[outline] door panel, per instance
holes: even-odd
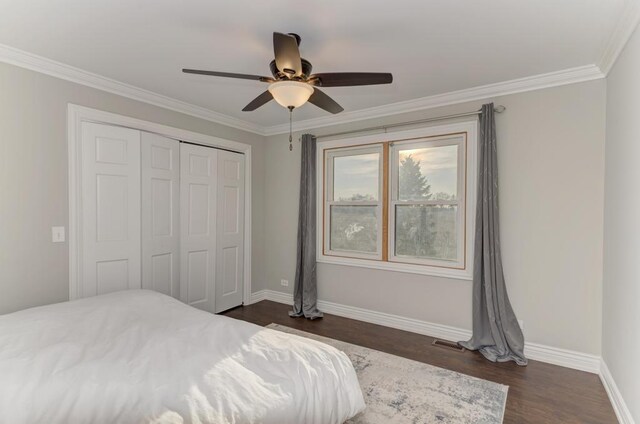
[[[95,184],[96,190],[96,213],[97,241],[101,242],[116,241],[126,241],[129,224],[128,221],[128,214],[129,206],[127,200],[129,188],[130,180],[127,176],[113,175],[105,175],[97,174]]]
[[[215,312],[216,252],[216,233],[217,165],[217,157],[218,151],[212,148],[180,143],[180,188],[181,192],[180,223],[180,299],[189,305],[211,312]]]
[[[188,184],[188,196],[189,200],[188,219],[188,234],[192,236],[208,236],[210,223],[210,198],[211,184]]]
[[[103,137],[96,137],[96,162],[102,163],[123,164],[127,164],[127,141],[118,139]]]
[[[187,278],[188,286],[188,303],[206,302],[209,292],[208,288],[210,280],[209,275],[209,251],[205,250],[193,251],[188,252]]]
[[[129,270],[127,258],[122,260],[104,261],[98,261],[96,264],[96,295],[104,294],[115,291],[123,290],[127,289],[128,275]]]
[[[207,177],[211,176],[211,168],[213,164],[211,162],[209,156],[208,157],[205,151],[200,154],[193,152],[189,156],[189,171],[190,175],[195,176]],[[206,147],[200,146],[195,147],[205,149],[211,149]]]
[[[218,265],[216,277],[216,306],[215,311],[220,312],[241,305],[243,300],[244,272],[244,155],[226,151],[218,151],[218,202],[217,209],[218,213],[217,230],[218,235],[216,253]]]
[[[172,253],[161,254],[153,255],[151,259],[151,274],[153,289],[154,290],[170,295],[173,290],[173,286],[177,284],[178,280],[173,278],[175,268],[174,263],[176,260],[176,255]]]
[[[224,202],[223,225],[224,234],[237,234],[239,231],[239,225],[240,217],[238,209],[239,205],[240,187],[235,187],[223,186],[224,193]]]
[[[150,178],[151,188],[151,236],[156,237],[170,237],[178,234],[173,234],[174,232],[173,218],[175,217],[174,208],[179,207],[179,202],[173,197],[178,197],[178,190],[174,189],[173,183],[178,184],[177,180],[175,182],[170,178]]]
[[[238,270],[239,261],[238,258],[238,247],[229,247],[222,250],[223,277],[221,283],[222,285],[223,295],[227,295],[235,293],[239,291]]]
[[[179,216],[180,198],[179,180],[180,176],[179,145],[178,141],[154,134],[142,132],[141,139],[142,208],[142,287],[160,292],[178,298],[179,294],[180,265],[179,260]]]
[[[81,278],[78,297],[87,297],[124,289],[141,288],[140,242],[140,131],[107,125],[84,122],[82,126],[82,168],[81,172],[82,190],[82,226],[82,251]]]

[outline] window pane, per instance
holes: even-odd
[[[370,253],[377,253],[377,211],[375,206],[331,206],[330,217],[330,249],[336,251],[348,251]]]
[[[399,172],[398,185],[398,200],[455,200],[457,196],[457,173],[458,145],[403,150],[400,150],[398,168]]]
[[[356,155],[335,157],[333,161],[334,178],[333,197],[333,201],[374,201],[378,200],[379,186],[379,153],[369,153]]]
[[[402,256],[414,258],[446,260],[457,261],[457,234],[456,221],[457,205],[396,205],[396,225],[395,244],[396,256]]]

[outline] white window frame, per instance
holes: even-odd
[[[478,121],[476,119],[467,121],[408,130],[323,141],[318,142],[316,159],[317,173],[316,183],[317,207],[317,261],[321,263],[377,269],[466,280],[472,280],[473,260],[473,246],[477,185],[477,147]],[[392,225],[387,226],[388,251],[389,257],[387,261],[376,258],[364,258],[337,256],[325,250],[325,207],[325,200],[329,198],[325,192],[325,162],[327,152],[333,149],[351,147],[366,147],[370,145],[391,142],[395,144],[422,139],[444,136],[459,133],[466,133],[465,199],[464,240],[464,267],[445,267],[432,264],[397,262],[392,260],[394,251],[390,249],[394,230]],[[388,219],[390,225],[393,214],[392,205],[393,178],[392,163],[389,163],[389,180]],[[382,242],[382,232],[385,228],[384,221],[380,227],[378,241]],[[391,150],[387,160],[393,161]]]
[[[383,195],[383,190],[382,171],[384,162],[383,155],[383,146],[380,144],[348,148],[341,148],[337,150],[327,149],[325,163],[326,174],[324,215],[326,224],[324,227],[324,253],[328,256],[336,256],[353,258],[358,259],[365,259],[382,260],[382,255],[383,239],[382,235]],[[372,206],[376,207],[377,226],[378,230],[376,248],[376,252],[372,254],[366,252],[331,250],[331,206]],[[376,201],[344,201],[334,200],[334,158],[377,153],[379,157],[378,192]]]
[[[465,219],[466,211],[465,207],[466,199],[466,158],[467,132],[450,134],[414,140],[408,140],[390,143],[390,167],[389,234],[388,260],[392,262],[407,263],[464,270],[466,261],[465,242],[466,224]],[[409,257],[396,255],[395,243],[396,205],[443,205],[445,204],[458,206],[457,212],[456,227],[458,231],[457,238],[457,261]],[[453,201],[429,200],[399,200],[399,153],[401,150],[442,147],[454,145],[458,147],[457,164],[457,199]]]

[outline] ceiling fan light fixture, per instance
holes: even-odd
[[[300,35],[292,33],[287,34],[274,32],[273,36],[274,58],[269,65],[273,77],[225,72],[193,69],[183,69],[183,73],[252,80],[270,84],[267,90],[260,94],[241,110],[245,112],[253,111],[273,100],[290,111],[308,102],[329,113],[336,114],[345,110],[338,103],[317,87],[343,87],[388,84],[392,83],[393,77],[391,73],[369,72],[335,72],[312,74],[312,64],[300,56],[299,46],[301,41]]]
[[[278,103],[282,106],[288,108],[297,108],[306,103],[315,90],[307,83],[296,81],[279,81],[269,85],[268,90],[276,101]]]

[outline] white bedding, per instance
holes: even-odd
[[[27,310],[0,316],[0,423],[127,423],[150,422],[173,423],[265,423],[284,424],[341,423],[364,409],[364,402],[353,366],[345,354],[325,344],[272,330],[241,321],[200,311],[159,293],[135,290],[121,292]]]

